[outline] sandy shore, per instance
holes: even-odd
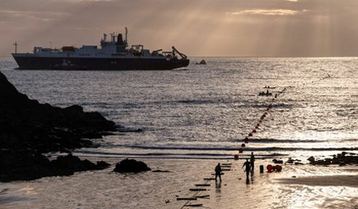
[[[336,175],[334,176],[314,176],[297,178],[293,177],[294,178],[288,178],[278,179],[278,182],[284,184],[297,184],[311,186],[332,186],[353,187],[358,187],[358,175]]]
[[[244,161],[224,160],[189,160],[167,159],[139,159],[146,163],[154,170],[165,170],[171,172],[147,172],[134,175],[130,174],[123,175],[112,172],[115,163],[121,160],[117,158],[100,159],[112,163],[111,167],[105,170],[78,173],[69,177],[52,177],[26,182],[0,183],[0,208],[8,209],[17,208],[74,208],[78,209],[97,208],[192,208],[187,206],[193,204],[202,204],[202,208],[294,208],[354,208],[358,200],[355,196],[358,180],[356,167],[322,167],[306,165],[297,166],[291,165],[284,166],[281,173],[259,173],[259,164],[267,165],[270,160],[257,160],[253,180],[246,184],[244,171],[241,167]],[[214,168],[217,162],[231,164],[230,171],[225,171],[221,183],[203,179],[213,177]],[[192,201],[177,201],[178,197],[198,197],[202,197]],[[189,191],[194,188],[205,188],[206,191]],[[201,187],[195,186],[195,184],[209,184],[209,186]],[[92,161],[100,160],[91,158]]]

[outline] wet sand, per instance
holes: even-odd
[[[290,178],[277,179],[278,183],[287,184],[298,184],[310,186],[337,186],[354,187],[358,187],[358,175],[336,175],[334,176],[312,176],[308,177]]]
[[[357,170],[353,167],[334,167],[332,168],[306,165],[297,166],[284,164],[282,173],[259,173],[259,165],[266,165],[273,162],[269,160],[257,160],[253,177],[247,185],[242,165],[244,160],[191,160],[169,159],[137,159],[146,163],[154,170],[166,170],[171,172],[146,172],[138,174],[119,174],[112,172],[115,163],[121,160],[117,158],[102,159],[112,164],[111,168],[99,171],[81,172],[69,177],[50,177],[32,181],[24,182],[0,183],[0,208],[8,209],[37,208],[74,208],[78,209],[97,208],[153,208],[157,209],[192,208],[188,205],[202,204],[201,208],[210,208],[214,209],[221,208],[229,209],[248,208],[353,208],[358,201],[355,195],[358,183]],[[215,166],[218,162],[232,164],[224,169],[229,169],[222,177],[222,182],[211,180],[204,180],[204,178],[212,178]],[[198,197],[193,201],[178,200],[176,199],[176,198]],[[206,191],[189,191],[196,188],[204,188]],[[209,186],[196,186],[196,184],[209,184]],[[88,158],[94,162],[100,159]]]

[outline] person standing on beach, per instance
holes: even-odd
[[[217,177],[219,177],[220,182],[221,180],[221,171],[222,173],[221,167],[219,162],[215,168],[215,181],[217,181]]]
[[[251,167],[251,171],[253,176],[254,171],[254,167],[255,157],[252,151],[251,154],[250,161]]]
[[[246,181],[249,182],[249,174],[251,170],[251,164],[248,160],[247,158],[245,163],[244,163],[242,167],[245,167],[246,175]]]

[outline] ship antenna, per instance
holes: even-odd
[[[16,41],[13,45],[15,46],[15,53],[17,53],[17,45],[18,45]]]

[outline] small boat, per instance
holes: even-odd
[[[266,92],[261,92],[260,91],[259,96],[272,96],[272,93],[267,90]]]

